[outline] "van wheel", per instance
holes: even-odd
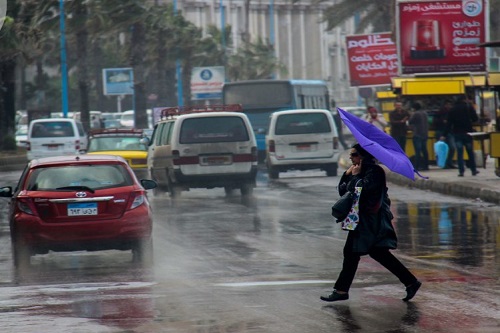
[[[325,167],[326,174],[328,177],[332,177],[337,176],[337,173],[338,165],[335,163],[331,164],[330,164]]]
[[[246,183],[242,185],[241,184],[240,191],[241,191],[241,195],[244,196],[252,195],[254,186],[253,185],[252,183]]]
[[[226,196],[231,196],[234,192],[234,188],[229,186],[225,186],[224,189]]]
[[[268,166],[268,174],[270,179],[278,179],[279,177],[279,170],[275,167]]]
[[[170,177],[167,178],[168,184],[168,191],[171,197],[174,198],[179,197],[181,193],[181,189],[180,186],[176,185],[171,181]]]

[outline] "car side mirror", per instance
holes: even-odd
[[[0,197],[12,197],[12,188],[11,186],[7,186],[5,187],[1,187],[0,190]]]
[[[148,179],[141,179],[140,181],[142,186],[147,190],[153,189],[157,187],[157,185],[156,181]]]

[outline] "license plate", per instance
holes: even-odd
[[[79,216],[96,215],[98,214],[97,203],[70,203],[72,204],[68,204],[68,216]]]
[[[47,145],[49,151],[50,150],[57,150],[59,146],[60,145],[54,144],[49,144],[51,145]]]
[[[296,146],[296,150],[300,152],[307,152],[311,151],[311,145],[307,144],[308,145],[298,145]]]
[[[232,163],[232,160],[230,155],[220,155],[218,156],[204,156],[200,158],[200,164],[203,165],[227,165]]]

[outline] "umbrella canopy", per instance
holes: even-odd
[[[361,146],[388,168],[392,171],[402,175],[412,180],[416,180],[414,174],[416,172],[411,162],[394,138],[384,132],[368,122],[339,108],[338,109],[341,118],[345,124],[351,131],[353,135]]]

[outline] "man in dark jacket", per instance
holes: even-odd
[[[473,106],[467,102],[465,96],[460,96],[448,114],[447,123],[447,132],[452,134],[454,137],[457,154],[457,160],[459,172],[458,176],[463,178],[465,169],[463,154],[464,147],[469,159],[469,167],[471,170],[473,176],[477,175],[480,171],[477,171],[473,148],[473,142],[472,138],[468,133],[473,132],[473,123],[478,121],[478,116]]]

